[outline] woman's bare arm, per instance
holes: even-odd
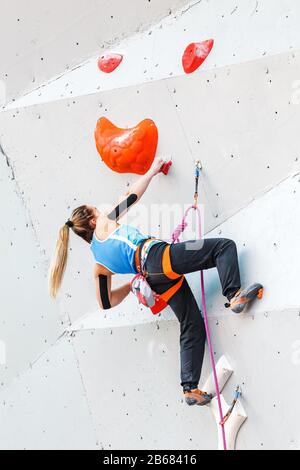
[[[148,187],[153,177],[159,173],[165,161],[163,158],[155,158],[153,162],[151,167],[147,173],[139,178],[136,182],[131,185],[125,195],[120,197],[118,205],[114,208],[112,212],[107,215],[110,220],[118,220],[118,218],[124,215],[129,209],[133,205],[140,200],[143,195]]]
[[[131,290],[130,286],[130,282],[127,283],[113,290],[111,296],[111,307],[114,307],[118,305],[127,297]]]

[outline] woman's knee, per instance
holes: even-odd
[[[221,240],[223,248],[224,247],[230,247],[236,249],[237,249],[236,242],[234,240],[226,238],[222,238]]]

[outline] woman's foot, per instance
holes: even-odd
[[[242,313],[247,304],[255,299],[255,298],[262,299],[263,295],[263,287],[260,283],[256,283],[251,285],[245,289],[240,289],[231,300],[229,304],[226,304],[226,307],[231,309],[236,314]]]
[[[184,391],[185,400],[188,405],[191,406],[197,405],[199,406],[203,406],[207,404],[212,400],[213,396],[210,394],[205,393],[198,389],[194,389],[194,390],[187,391],[189,390]]]

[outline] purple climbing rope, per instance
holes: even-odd
[[[204,278],[204,274],[201,270],[200,275],[201,294],[202,302],[203,314],[210,357],[212,368],[215,387],[218,404],[219,413],[220,419],[220,423],[222,434],[223,448],[226,452],[227,448],[224,418],[223,413],[220,393],[220,389],[218,381],[216,368],[211,337],[208,319],[206,300]],[[195,210],[197,214],[198,218],[198,228],[199,238],[202,239],[203,235],[202,230],[201,217],[201,213],[198,205],[194,204],[187,209],[182,220],[182,221],[174,231],[172,235],[172,243],[179,243],[181,234],[184,232],[188,225],[187,220],[188,215],[191,210]]]

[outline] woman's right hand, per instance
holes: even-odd
[[[165,162],[166,164],[166,160],[164,158],[160,157],[156,157],[153,162],[149,170],[149,174],[150,172],[151,176],[154,176],[160,173],[162,167]]]

